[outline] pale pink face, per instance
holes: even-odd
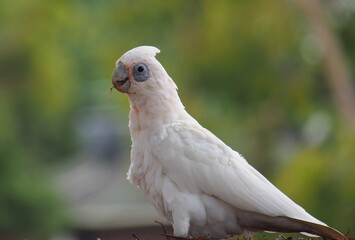
[[[147,81],[151,77],[152,73],[152,66],[149,65],[147,61],[148,58],[154,58],[155,54],[159,52],[158,48],[153,47],[143,46],[131,50],[127,52],[117,61],[116,66],[113,72],[112,77],[112,83],[114,88],[123,93],[130,94],[136,93],[140,85],[144,85],[143,82]]]
[[[126,65],[122,63],[118,63],[112,75],[112,79],[113,87],[119,91],[123,93],[135,93],[131,91],[130,91],[132,83],[138,83],[146,81],[150,77],[149,73],[149,69],[147,65],[143,63],[137,63],[132,66],[133,65],[126,66]]]

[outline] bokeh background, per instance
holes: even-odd
[[[159,0],[143,1],[136,0],[106,1],[82,0],[66,1],[15,0],[0,1],[0,239],[77,239],[87,231],[122,229],[154,225],[158,217],[139,191],[129,185],[125,179],[129,161],[130,140],[127,127],[129,107],[127,96],[113,91],[110,97],[111,77],[115,62],[125,51],[140,45],[154,45],[162,51],[157,57],[178,85],[180,96],[187,110],[204,126],[213,132],[230,146],[244,155],[248,161],[289,196],[318,218],[344,232],[355,229],[355,106],[354,87],[355,47],[355,4],[354,0],[218,1]]]

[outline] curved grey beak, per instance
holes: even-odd
[[[114,70],[112,76],[112,83],[114,88],[119,91],[123,93],[128,93],[131,85],[127,71],[125,65],[121,63],[119,63]]]

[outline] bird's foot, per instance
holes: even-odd
[[[160,222],[156,221],[154,221],[158,224],[163,228],[163,233],[159,234],[166,237],[166,240],[225,240],[230,238],[234,236],[232,235],[228,235],[222,238],[217,238],[205,236],[192,236],[184,237],[176,236],[169,234],[168,233],[166,228],[164,224]],[[137,240],[139,240],[138,238]]]

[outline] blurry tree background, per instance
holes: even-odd
[[[350,227],[355,232],[355,145],[354,122],[346,120],[334,94],[338,79],[332,84],[329,80],[328,51],[332,51],[321,43],[327,36],[318,35],[308,17],[313,15],[312,9],[295,1],[219,1],[157,0],[147,1],[129,0],[86,1],[82,0],[66,1],[16,0],[0,2],[0,209],[0,231],[3,235],[26,234],[37,236],[49,236],[67,225],[65,206],[51,186],[51,171],[77,150],[74,119],[81,109],[98,101],[111,106],[114,113],[126,117],[130,108],[125,95],[113,92],[111,103],[109,99],[110,78],[116,59],[126,51],[138,45],[154,45],[162,51],[157,57],[178,85],[181,98],[186,108],[200,123],[213,132],[230,146],[244,155],[248,161],[293,199],[318,218],[344,232]],[[337,42],[343,63],[340,67],[348,73],[346,93],[340,92],[340,96],[354,94],[355,40],[355,2],[351,0],[318,1],[325,25]],[[355,107],[350,97],[342,101],[353,114]],[[117,123],[126,128],[127,121]]]

